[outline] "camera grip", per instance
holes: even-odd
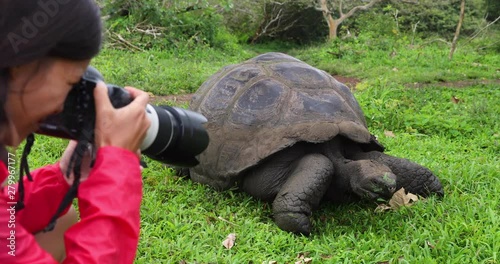
[[[125,106],[131,103],[133,99],[128,91],[120,87],[111,84],[107,84],[109,99],[114,108],[120,108]]]

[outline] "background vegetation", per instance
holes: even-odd
[[[240,62],[267,51],[281,51],[297,57],[314,66],[347,80],[364,111],[370,129],[386,147],[389,154],[410,159],[430,168],[442,181],[446,195],[441,201],[433,198],[417,202],[414,206],[384,213],[374,213],[375,203],[341,205],[325,205],[313,215],[314,229],[311,237],[296,236],[282,231],[273,223],[270,206],[236,191],[218,193],[207,187],[176,176],[175,172],[159,163],[148,160],[149,168],[144,170],[144,194],[141,237],[136,263],[284,263],[305,263],[309,257],[313,263],[500,263],[500,133],[500,81],[500,39],[497,23],[490,24],[498,17],[497,1],[467,0],[465,20],[453,61],[447,58],[459,15],[459,0],[430,1],[384,1],[368,11],[357,14],[342,24],[338,39],[328,42],[326,23],[310,1],[280,1],[290,22],[298,19],[297,27],[257,36],[268,23],[277,1],[206,1],[102,0],[103,15],[106,20],[107,40],[105,47],[93,63],[111,83],[140,87],[152,93],[154,101],[162,101],[160,95],[179,95],[195,92],[201,83],[223,66]],[[56,161],[62,153],[66,141],[38,136],[30,160],[32,168]],[[228,233],[236,233],[236,245],[228,250],[221,245]],[[166,101],[184,107],[188,103]]]

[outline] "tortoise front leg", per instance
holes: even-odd
[[[284,230],[302,234],[309,235],[311,231],[311,223],[309,218],[312,214],[312,210],[318,206],[332,180],[334,169],[332,162],[326,157],[320,154],[308,154],[297,160],[293,164],[288,178],[279,191],[273,203],[273,208],[274,220],[279,227]]]

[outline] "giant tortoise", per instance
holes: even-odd
[[[281,229],[307,235],[311,232],[310,216],[321,201],[341,202],[368,199],[388,198],[401,187],[412,193],[424,196],[432,194],[444,195],[438,178],[428,169],[411,161],[383,154],[384,148],[368,130],[363,112],[348,87],[341,83],[325,72],[283,53],[266,53],[236,65],[226,66],[206,81],[195,94],[190,104],[190,109],[201,113],[209,119],[206,125],[210,138],[208,148],[199,157],[200,164],[189,170],[191,180],[212,186],[217,190],[226,190],[235,186],[254,197],[272,202],[273,217],[275,222]]]

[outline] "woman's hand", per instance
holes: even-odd
[[[74,178],[74,174],[72,169],[68,178],[67,173],[69,162],[70,164],[71,157],[77,145],[77,141],[71,140],[69,143],[62,156],[59,163],[59,166],[64,176],[69,185],[72,185]],[[90,147],[85,153],[82,158],[81,171],[80,181],[83,182],[88,176],[91,170],[90,166],[91,160],[91,152]]]
[[[131,151],[135,153],[140,157],[140,146],[146,134],[147,129],[149,128],[150,122],[145,113],[145,109],[149,99],[148,94],[132,87],[126,87],[134,99],[129,105],[119,109],[115,109],[112,105],[109,99],[107,89],[104,83],[99,82],[94,90],[96,109],[95,144],[97,148],[105,146],[113,146],[123,148]],[[66,176],[67,170],[71,157],[77,145],[77,141],[71,140],[61,158],[59,165],[61,170],[65,176],[66,181],[71,185],[74,179],[74,175],[72,170],[69,177]],[[90,147],[82,157],[81,174],[81,181],[86,180],[91,170],[90,165],[92,157]]]
[[[124,87],[131,94],[133,101],[127,106],[117,109],[112,106],[108,96],[108,90],[103,82],[99,82],[94,90],[96,109],[95,142],[97,148],[107,146],[113,146],[123,148],[131,151],[135,153],[138,151],[150,125],[150,122],[146,115],[145,111],[149,98],[147,93],[131,87]]]

